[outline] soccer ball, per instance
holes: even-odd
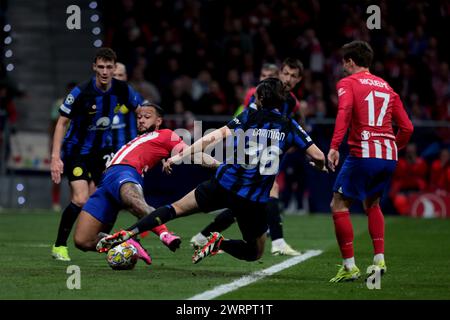
[[[132,245],[126,242],[124,242],[114,247],[109,250],[106,257],[108,264],[112,269],[117,270],[130,270],[134,268],[137,262],[138,258],[138,252],[136,248]]]

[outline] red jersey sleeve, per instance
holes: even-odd
[[[349,127],[351,121],[353,104],[354,104],[353,89],[352,90],[351,80],[344,78],[338,82],[336,86],[338,97],[338,111],[336,119],[334,132],[333,137],[330,148],[336,150],[338,150]]]
[[[174,131],[170,130],[165,130],[165,133],[166,137],[164,146],[171,156],[177,154],[187,146],[179,135],[177,135]]]
[[[393,101],[393,106],[392,115],[393,119],[398,127],[398,131],[396,137],[396,143],[399,150],[406,146],[412,134],[413,130],[413,126],[410,120],[398,95],[399,94],[395,94]]]
[[[247,108],[249,104],[251,98],[254,94],[256,92],[256,88],[254,87],[250,88],[249,88],[246,93],[243,104],[245,108]]]

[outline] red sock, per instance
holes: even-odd
[[[384,254],[384,217],[382,213],[381,209],[378,205],[365,210],[368,217],[368,226],[370,235],[372,239],[374,250],[374,254]]]
[[[349,211],[342,211],[340,212],[333,212],[333,217],[335,229],[336,236],[340,249],[343,258],[345,259],[350,258],[354,256],[353,241],[354,237],[352,223],[351,223]]]
[[[152,229],[150,230],[154,233],[159,236],[164,232],[168,232],[168,229],[165,224],[162,224],[162,225],[155,227]]]

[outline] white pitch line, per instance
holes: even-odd
[[[297,264],[305,261],[313,257],[320,255],[323,252],[320,250],[308,250],[304,254],[289,259],[281,263],[272,266],[266,269],[258,271],[246,276],[244,276],[228,284],[221,285],[216,287],[212,289],[196,295],[187,300],[210,300],[227,293],[235,290],[272,275],[285,269]]]
[[[51,247],[51,245],[49,244],[39,244],[41,243],[34,244],[30,244],[24,243],[26,244],[15,244],[10,246],[13,247],[21,247],[38,248],[42,248]]]

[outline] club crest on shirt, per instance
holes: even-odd
[[[69,105],[73,104],[73,103],[75,99],[73,95],[71,94],[69,94],[66,98],[65,103],[67,105]]]
[[[370,139],[371,135],[372,134],[368,131],[365,130],[361,132],[361,139],[364,141],[366,141]]]

